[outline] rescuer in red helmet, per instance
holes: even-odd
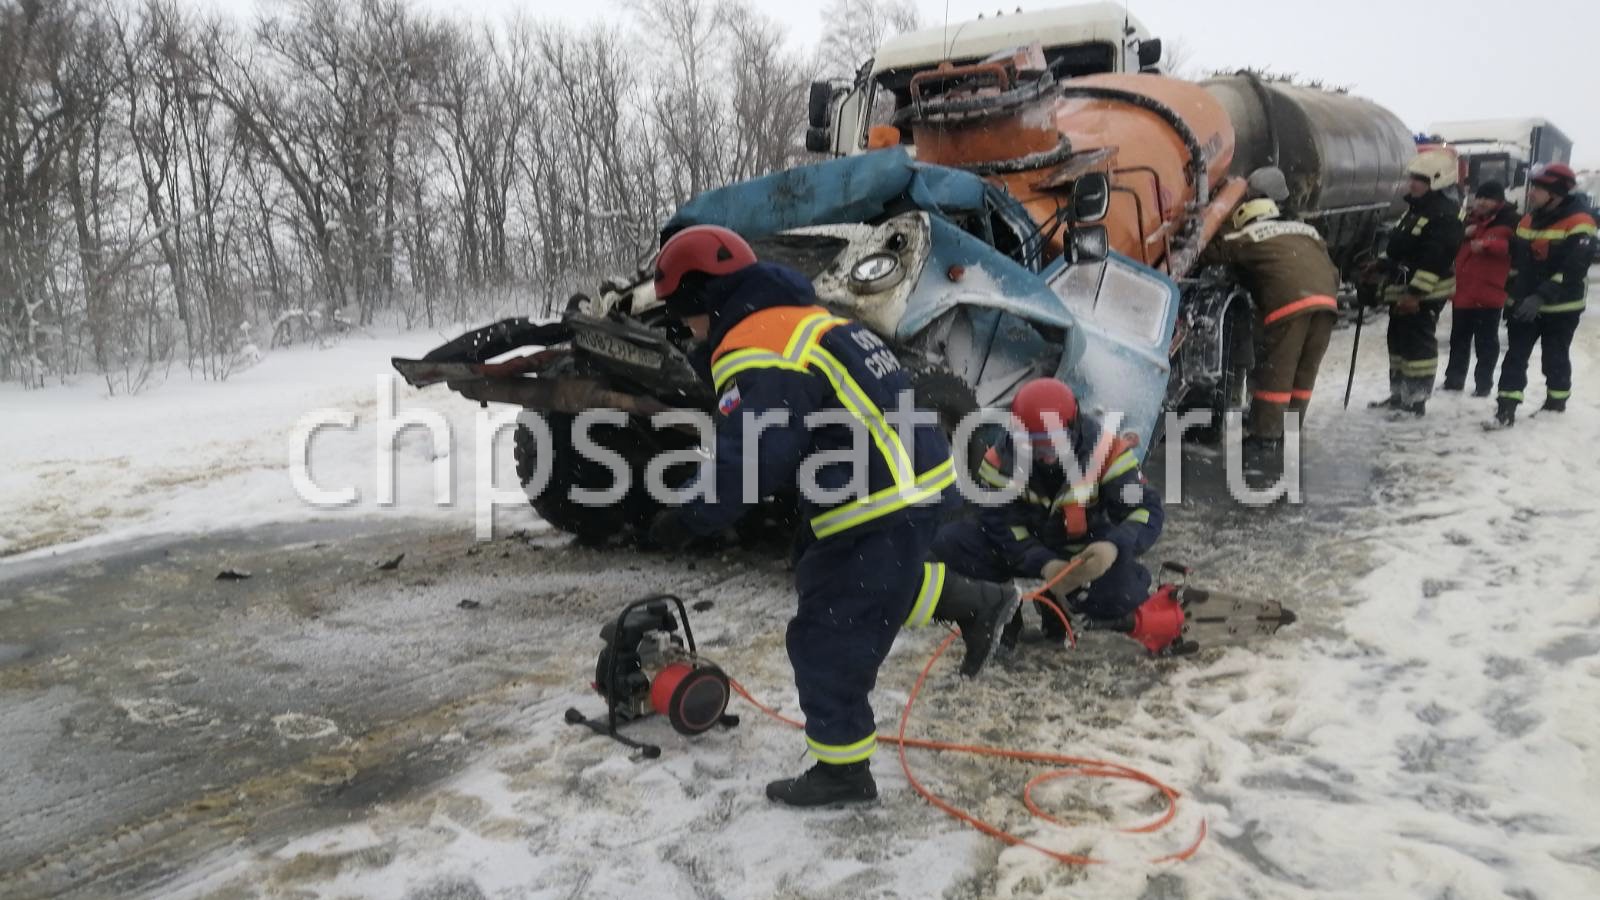
[[[1527,382],[1527,367],[1534,347],[1542,344],[1542,367],[1547,389],[1542,411],[1564,412],[1571,390],[1570,348],[1586,299],[1588,272],[1596,257],[1597,221],[1573,195],[1577,179],[1571,167],[1557,163],[1536,170],[1529,182],[1527,214],[1520,220],[1511,246],[1513,275],[1509,288],[1508,348],[1502,364],[1495,418],[1486,428],[1511,428]]]
[[[715,458],[700,474],[715,490],[657,515],[649,536],[668,550],[732,526],[744,513],[744,497],[768,497],[784,486],[798,486],[806,525],[794,572],[799,604],[786,638],[814,767],[801,776],[768,784],[767,796],[786,805],[805,807],[871,800],[877,796],[868,761],[877,746],[875,718],[868,700],[879,669],[901,627],[938,619],[959,625],[966,649],[961,673],[975,676],[998,644],[1021,601],[1013,588],[968,579],[927,560],[943,508],[955,505],[955,469],[945,436],[932,423],[899,432],[886,416],[912,388],[892,349],[873,333],[816,305],[811,283],[797,271],[759,261],[737,233],[716,226],[693,226],[668,238],[658,257],[655,290],[670,312],[713,347],[710,376],[719,395]],[[808,459],[817,487],[831,496],[806,497]],[[754,469],[758,485],[743,484],[748,469]],[[868,448],[862,461],[853,448]]]
[[[1083,562],[1052,588],[1053,597],[1071,613],[1101,622],[1123,622],[1150,596],[1151,575],[1136,559],[1158,540],[1165,518],[1159,494],[1149,487],[1140,469],[1135,445],[1102,429],[1100,422],[1080,411],[1072,389],[1057,379],[1043,377],[1022,385],[1010,406],[1020,432],[989,449],[979,467],[980,481],[1004,490],[1025,455],[1029,466],[1024,493],[1004,505],[987,507],[975,518],[955,521],[940,529],[933,553],[954,570],[974,578],[997,582],[1018,577],[1049,580],[1057,576],[1075,558]],[[1047,638],[1059,642],[1066,634],[1058,616],[1040,606],[1042,628]],[[1008,628],[1007,642],[1013,640],[1022,623],[1019,615]],[[1169,651],[1184,649],[1174,642]]]

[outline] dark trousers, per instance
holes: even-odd
[[[998,533],[974,519],[952,521],[940,529],[933,546],[933,556],[961,575],[984,581],[1005,582],[1018,577],[1037,577],[1037,571],[1025,571],[1019,568],[1020,558],[1012,549],[1017,543],[1011,535]],[[1151,575],[1132,555],[1120,554],[1113,566],[1070,603],[1072,611],[1097,619],[1117,619],[1132,612],[1149,597]],[[1049,611],[1039,606],[1039,612],[1047,634],[1060,629],[1060,623]]]
[[[1251,434],[1272,439],[1284,437],[1283,417],[1285,409],[1294,409],[1303,415],[1311,399],[1317,374],[1329,343],[1337,314],[1330,312],[1314,312],[1262,327],[1263,354],[1252,376],[1252,399],[1249,422]]]
[[[1475,389],[1485,393],[1492,387],[1495,367],[1499,352],[1498,330],[1502,315],[1502,309],[1457,309],[1453,310],[1450,337],[1450,353],[1444,381],[1446,388],[1463,389],[1472,353],[1476,351],[1477,361],[1474,371]]]
[[[1421,304],[1416,313],[1400,314],[1391,306],[1387,338],[1390,363],[1391,397],[1407,405],[1425,401],[1431,395],[1438,368],[1437,324],[1444,301],[1430,301]]]
[[[924,578],[924,564],[938,528],[939,514],[932,510],[914,510],[894,515],[892,522],[862,534],[851,531],[808,544],[800,552],[794,573],[799,607],[788,627],[786,641],[805,724],[807,744],[820,761],[851,762],[866,758],[875,746],[876,722],[868,700],[879,669],[913,605]]]
[[[1582,311],[1549,314],[1541,313],[1534,322],[1524,323],[1512,320],[1507,323],[1508,346],[1501,370],[1499,389],[1500,398],[1521,402],[1527,382],[1527,369],[1534,347],[1542,344],[1542,371],[1545,378],[1548,398],[1564,399],[1571,395],[1571,373],[1570,348]]]

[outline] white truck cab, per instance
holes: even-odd
[[[1001,15],[895,35],[886,41],[851,81],[817,81],[811,85],[807,150],[839,156],[865,152],[871,127],[892,124],[896,111],[910,104],[910,78],[947,61],[960,65],[981,61],[999,52],[1036,43],[1043,45],[1045,57],[1058,79],[1111,72],[1155,71],[1161,59],[1161,44],[1120,3],[1094,2],[1047,10]]]
[[[1508,201],[1522,208],[1529,171],[1536,165],[1556,162],[1571,163],[1572,142],[1557,126],[1543,118],[1508,118],[1504,119],[1446,122],[1434,123],[1428,127],[1427,137],[1440,145],[1455,151],[1461,162],[1462,194],[1468,198],[1479,185],[1489,181],[1496,181],[1506,188]]]

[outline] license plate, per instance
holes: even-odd
[[[626,364],[643,368],[660,369],[662,356],[659,352],[639,347],[627,341],[600,332],[580,331],[574,336],[576,344],[585,350]]]

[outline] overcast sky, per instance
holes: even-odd
[[[1576,162],[1585,167],[1600,167],[1600,0],[1176,0],[1131,0],[1131,10],[1156,36],[1183,41],[1197,69],[1268,68],[1346,86],[1391,108],[1415,131],[1437,120],[1530,116],[1548,117],[1573,139]],[[417,0],[422,5],[445,13],[497,17],[514,9],[536,18],[577,20],[621,14],[617,0]],[[797,47],[814,45],[823,30],[818,1],[750,0],[787,27]],[[952,0],[947,4],[950,21],[962,21],[1003,8],[1010,13],[1019,2]],[[940,0],[918,2],[927,25],[945,21],[946,4]],[[258,0],[191,0],[197,5],[252,8]],[[1020,4],[1025,11],[1072,4],[1037,0]]]

